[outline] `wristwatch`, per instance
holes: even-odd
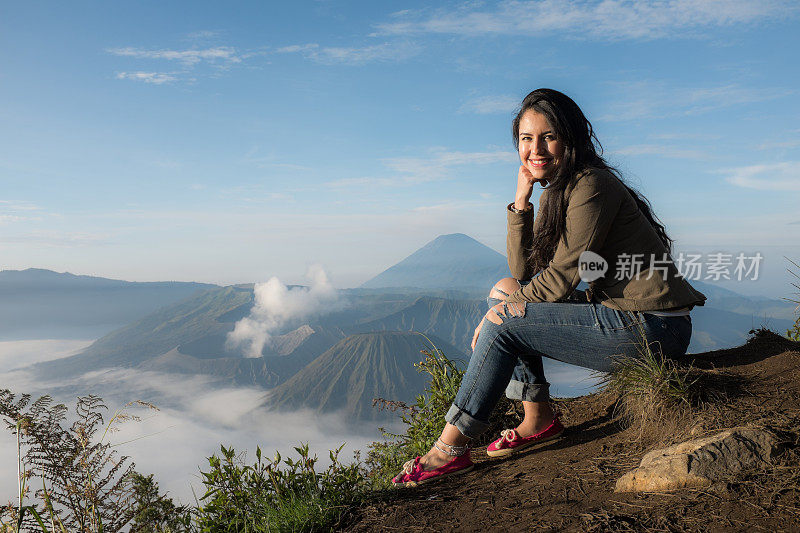
[[[530,203],[522,210],[515,208],[514,203],[515,202],[513,202],[509,204],[508,209],[513,212],[517,214],[520,214],[528,212],[532,207],[532,204]]]

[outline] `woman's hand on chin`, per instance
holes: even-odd
[[[526,208],[532,195],[533,187],[534,183],[546,184],[546,180],[535,178],[525,166],[519,166],[517,188],[515,198],[515,208],[522,210]]]

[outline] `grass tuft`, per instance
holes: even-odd
[[[615,413],[632,432],[634,441],[644,444],[650,444],[666,440],[680,428],[686,425],[691,409],[696,379],[692,379],[690,370],[681,367],[674,361],[664,356],[658,343],[648,343],[644,337],[644,333],[640,332],[641,337],[637,342],[638,357],[620,357],[616,359],[613,371],[602,378],[602,390],[617,396]]]

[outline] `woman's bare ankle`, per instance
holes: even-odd
[[[543,431],[552,424],[554,419],[551,415],[550,417],[539,417],[531,420],[527,419],[523,420],[515,430],[518,435],[522,437],[527,437],[534,435]]]
[[[551,425],[555,417],[555,414],[549,402],[527,402],[523,401],[523,406],[525,413],[524,419],[515,429],[518,435],[522,437],[527,437],[541,432]]]

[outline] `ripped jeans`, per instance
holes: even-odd
[[[610,372],[614,357],[637,357],[643,341],[642,333],[649,343],[656,343],[666,357],[676,357],[686,354],[692,331],[691,319],[687,316],[664,317],[647,313],[618,311],[596,303],[526,303],[523,317],[516,317],[509,313],[501,317],[502,323],[496,324],[485,318],[468,366],[453,404],[446,415],[446,421],[456,426],[463,435],[474,439],[486,430],[490,414],[504,392],[509,399],[537,402],[549,400],[549,385],[544,376],[542,356],[603,372]],[[489,296],[487,300],[490,307],[503,301]]]

